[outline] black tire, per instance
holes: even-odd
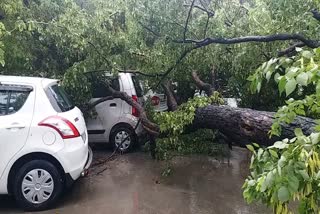
[[[59,172],[57,168],[51,163],[47,161],[43,160],[34,160],[25,164],[19,169],[15,175],[13,183],[13,194],[17,202],[21,208],[27,211],[39,211],[47,209],[53,206],[57,201],[62,192],[64,184],[64,180],[62,176]],[[53,182],[53,190],[51,194],[47,200],[41,203],[32,203],[26,199],[22,190],[23,181],[26,175],[36,169],[44,170],[49,173],[52,178]]]
[[[123,153],[127,153],[127,152],[131,151],[131,150],[136,142],[136,136],[133,130],[130,128],[123,125],[124,126],[116,126],[112,131],[110,136],[110,140],[115,150],[117,147],[117,142],[119,142],[119,138],[117,136],[118,134],[125,133],[129,136],[129,138],[128,140],[130,141],[129,146],[124,145],[127,144],[127,141],[123,143],[123,147],[119,147],[118,151]]]

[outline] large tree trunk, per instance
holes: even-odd
[[[274,116],[274,112],[266,112],[243,108],[234,108],[227,106],[215,106],[211,105],[203,108],[199,108],[196,110],[195,117],[193,124],[193,128],[201,128],[216,129],[218,130],[230,138],[235,144],[242,145],[254,142],[260,145],[268,146],[273,144],[273,143],[280,138],[274,137],[270,139],[268,133],[271,127]],[[283,124],[281,138],[294,138],[294,129],[299,127],[303,129],[304,134],[310,134],[317,123],[312,119],[304,117],[297,117],[293,123],[289,124]]]

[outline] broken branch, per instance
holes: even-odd
[[[242,43],[253,42],[268,42],[281,41],[294,40],[298,40],[302,42],[307,46],[311,48],[316,48],[320,46],[320,41],[316,40],[307,39],[307,38],[300,34],[287,34],[283,33],[285,34],[276,34],[264,36],[248,36],[232,38],[207,38],[202,40],[184,39],[186,40],[175,41],[178,43],[185,43],[194,44],[198,46],[196,47],[203,47],[212,44],[226,44],[226,45]]]
[[[199,77],[196,72],[197,71],[193,71],[192,73],[192,77],[196,85],[200,90],[204,90],[207,95],[210,96],[213,94],[213,90],[212,86],[208,83],[203,82]]]
[[[192,10],[194,6],[195,2],[195,0],[193,0],[190,7],[186,21],[184,28],[183,39],[184,40],[186,39],[186,35],[188,28],[189,21],[191,16]]]
[[[316,9],[312,9],[311,12],[312,13],[314,18],[319,21],[320,21],[320,12]]]

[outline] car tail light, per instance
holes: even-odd
[[[54,129],[60,134],[63,139],[66,139],[78,137],[80,136],[79,132],[75,126],[68,120],[59,116],[50,116],[42,121],[37,125],[42,126],[44,126],[49,127]]]
[[[132,107],[132,115],[136,117],[140,117],[139,116],[138,110],[134,107]],[[136,95],[132,95],[132,99],[137,102],[138,102],[138,97]]]
[[[151,99],[151,104],[154,106],[156,106],[160,104],[160,98],[157,96],[153,96]]]

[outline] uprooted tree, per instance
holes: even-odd
[[[247,145],[253,153],[250,176],[245,183],[244,197],[249,201],[260,200],[274,208],[275,212],[282,213],[288,212],[288,201],[296,198],[301,201],[302,211],[306,213],[318,211],[318,191],[320,163],[318,157],[319,129],[315,118],[319,118],[319,62],[320,58],[319,25],[319,0],[298,1],[256,0],[227,1],[213,0],[160,0],[107,1],[99,0],[86,1],[80,0],[54,0],[45,2],[22,0],[0,1],[0,54],[1,74],[36,75],[59,78],[63,77],[63,83],[75,102],[87,111],[102,102],[110,99],[119,98],[138,109],[142,125],[150,135],[152,140],[161,133],[170,135],[175,139],[185,131],[206,128],[219,130],[227,140],[239,145]],[[148,118],[144,108],[125,93],[117,91],[108,86],[112,95],[92,103],[86,104],[91,97],[90,86],[85,74],[92,70],[109,70],[115,72],[132,72],[148,77],[154,90],[162,86],[168,97],[168,105],[173,112],[163,113],[156,116],[155,120],[158,124]],[[223,95],[241,97],[244,106],[267,110],[277,110],[278,106],[283,106],[276,113],[245,108],[233,108],[223,105],[219,93]],[[187,100],[193,96],[195,88],[193,82],[201,90],[205,91],[208,96]],[[172,89],[172,82],[178,82],[176,93]],[[254,95],[249,94],[247,78],[252,92],[259,92]],[[265,149],[259,146],[272,146]],[[214,64],[215,70],[211,69]]]

